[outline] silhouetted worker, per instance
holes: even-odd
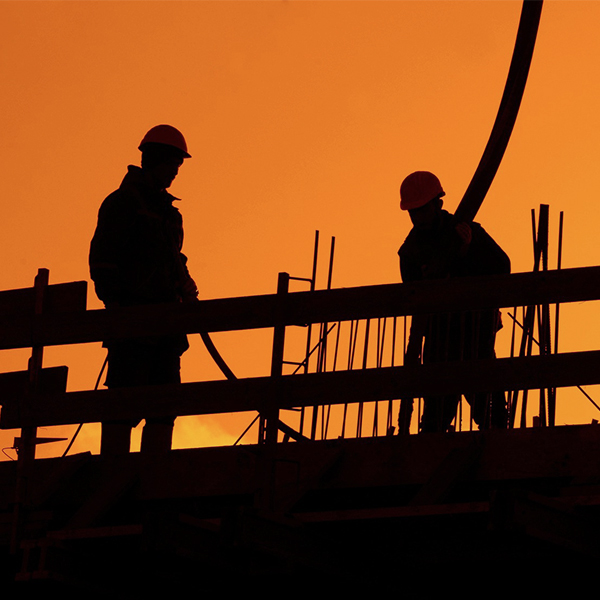
[[[142,153],[140,167],[130,166],[119,188],[105,199],[99,210],[97,226],[91,244],[89,260],[91,276],[98,296],[107,307],[144,305],[158,303],[195,301],[199,292],[187,269],[187,258],[182,254],[183,230],[181,213],[172,205],[176,198],[167,192],[184,160],[190,157],[184,137],[177,129],[168,125],[158,125],[148,131],[139,146]],[[180,356],[188,347],[187,337],[183,335],[127,339],[105,342],[108,352],[108,369],[106,384],[108,388],[180,383]],[[142,435],[142,452],[170,450],[175,416],[162,419],[148,419]],[[101,452],[124,453],[129,451],[131,427],[137,423],[103,423]]]
[[[401,276],[403,283],[435,278],[473,276],[510,273],[510,258],[478,223],[453,223],[451,214],[442,209],[445,193],[438,178],[430,172],[418,171],[405,178],[400,189],[401,209],[407,211],[414,226],[399,250]],[[496,332],[501,327],[499,310],[494,310],[460,313],[413,317],[405,359],[405,365],[419,364],[421,357],[424,363],[495,357],[494,345]],[[507,410],[504,392],[494,392],[491,396],[485,393],[467,396],[473,418],[480,429],[491,427],[503,428],[507,427]],[[424,432],[449,431],[460,401],[460,393],[437,397],[425,397],[420,429]],[[403,399],[399,419],[399,433],[407,433],[412,411],[412,399]]]

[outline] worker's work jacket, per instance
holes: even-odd
[[[452,215],[446,211],[442,210],[438,227],[425,231],[413,228],[398,251],[400,259],[400,269],[403,282],[410,282],[430,278],[428,271],[438,257],[450,249],[443,247],[448,239],[443,233],[449,229]],[[465,253],[456,252],[448,263],[446,272],[438,275],[444,277],[477,276],[510,273],[510,260],[508,256],[484,229],[480,224],[473,222],[469,224],[472,234],[472,239]]]
[[[91,277],[94,282],[97,295],[107,306],[129,306],[170,302],[188,301],[197,298],[196,287],[186,267],[187,259],[182,252],[183,234],[182,218],[178,209],[173,206],[174,196],[165,191],[157,191],[148,186],[139,167],[129,166],[128,171],[119,188],[105,199],[99,210],[97,226],[91,244],[89,259]],[[186,335],[176,335],[146,340],[150,343],[171,346],[181,354],[188,346]]]
[[[115,304],[125,306],[189,300],[190,276],[186,266],[187,258],[182,254],[183,232],[182,218],[178,209],[173,206],[174,196],[165,191],[153,191],[145,182],[140,167],[129,166],[128,171],[119,188],[105,199],[99,211],[97,226],[91,244],[89,259],[90,271],[98,297],[107,305]]]
[[[442,209],[438,225],[430,230],[412,229],[399,250],[401,275],[404,283],[433,278],[489,275],[510,273],[510,259],[479,223],[469,223],[472,234],[471,240],[465,252],[458,251],[458,233],[451,231],[451,214]],[[424,362],[466,359],[471,358],[491,358],[494,354],[494,340],[496,331],[501,326],[499,310],[494,309],[463,313],[441,313],[411,321],[409,344],[420,346],[420,337],[425,337]],[[443,256],[450,257],[444,264],[444,272],[439,272],[439,259]]]

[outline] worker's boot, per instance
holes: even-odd
[[[115,455],[126,454],[130,452],[131,425],[128,423],[102,423],[101,442],[101,446],[100,451],[102,455]]]
[[[166,422],[156,421],[147,421],[142,432],[141,449],[141,453],[161,453],[168,452],[171,448],[174,420]]]

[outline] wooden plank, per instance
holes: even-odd
[[[276,457],[280,464],[296,465],[298,486],[323,490],[345,490],[339,498],[346,499],[357,489],[362,500],[373,498],[377,493],[396,486],[407,486],[412,489],[427,482],[451,452],[468,447],[478,439],[483,447],[476,468],[468,472],[465,481],[506,481],[526,489],[527,481],[553,479],[562,480],[565,486],[572,485],[571,493],[588,494],[587,485],[578,486],[573,480],[579,477],[596,480],[600,463],[600,427],[589,425],[477,432],[427,434],[361,439],[341,439],[303,443],[278,444]],[[255,445],[178,450],[170,452],[146,465],[140,484],[144,499],[252,494],[255,489],[256,458],[261,450]],[[319,477],[324,455],[336,456],[336,468],[327,471],[327,477]],[[406,516],[429,513],[432,507],[412,507]],[[404,505],[409,497],[393,494],[392,502]],[[292,487],[284,476],[283,489]],[[371,488],[373,493],[365,495],[364,488]],[[479,493],[475,492],[473,500],[480,501]],[[372,506],[386,506],[375,501]],[[329,502],[323,509],[332,509]],[[589,502],[596,502],[594,494]],[[139,455],[128,455],[129,460]]]
[[[0,405],[4,404],[12,399],[20,398],[27,394],[29,387],[29,371],[0,373]],[[39,384],[39,393],[43,395],[48,394],[60,394],[66,391],[68,372],[68,366],[61,366],[59,367],[45,368],[41,370]]]
[[[46,396],[38,402],[32,401],[27,409],[15,402],[7,402],[0,415],[0,428],[14,428],[26,425],[46,426],[176,415],[180,416],[255,411],[261,411],[272,402],[282,409],[316,405],[374,401],[412,396],[483,392],[516,389],[600,384],[600,350],[531,357],[441,363],[408,367],[393,367],[284,376],[280,378],[261,377],[237,380],[213,381],[164,386],[153,386],[67,393],[62,395]]]
[[[405,506],[411,494],[387,495],[388,504],[377,502],[378,494],[395,487],[406,486],[412,491],[429,480],[446,457],[456,449],[466,448],[478,438],[483,446],[477,467],[467,473],[464,482],[506,481],[510,486],[526,489],[533,482],[532,490],[540,489],[538,482],[556,481],[556,491],[564,487],[562,501],[578,504],[598,505],[597,487],[585,484],[597,480],[600,464],[600,426],[579,425],[447,434],[433,434],[277,444],[276,461],[293,468],[298,486],[290,486],[289,471],[282,474],[282,491],[295,491],[301,488],[341,492],[342,505],[337,509],[348,508],[347,498],[358,490],[356,508]],[[143,501],[234,495],[252,495],[256,489],[256,474],[261,448],[255,445],[175,450],[146,462],[140,453],[131,453],[119,459],[119,465],[127,469],[137,469],[140,477],[139,498]],[[87,496],[89,489],[80,483],[88,480],[95,490],[104,472],[105,456],[89,456],[89,466],[72,480],[72,492],[60,496],[71,500]],[[44,496],[48,474],[61,462],[74,461],[79,457],[37,460],[34,481],[36,497]],[[0,478],[6,485],[0,489],[0,504],[12,502],[15,464],[0,461]],[[336,466],[321,477],[323,456],[336,456]],[[481,487],[475,487],[458,501],[480,500]],[[322,507],[314,504],[305,510],[335,510],[329,495]],[[406,516],[429,513],[429,507],[412,507]],[[371,488],[371,493],[365,494],[365,488]]]
[[[576,302],[600,299],[600,266],[554,271],[480,277],[470,277],[402,284],[392,284],[307,292],[291,293],[279,299],[276,294],[200,301],[196,303],[151,305],[76,313],[43,315],[37,318],[25,317],[8,318],[0,316],[0,349],[27,347],[37,344],[46,346],[94,342],[119,338],[178,333],[194,333],[269,328],[279,324],[292,325],[417,314],[444,311],[510,307],[534,304]]]
[[[302,512],[293,515],[304,523],[327,523],[343,521],[355,521],[423,517],[446,515],[460,515],[482,513],[487,513],[490,509],[490,501],[463,502],[462,503],[408,506],[385,507],[362,509],[343,509],[308,513]]]
[[[45,291],[43,313],[65,313],[85,311],[87,298],[87,281],[82,281],[50,285]],[[33,315],[35,306],[35,291],[33,287],[21,289],[0,291],[0,314],[5,318],[26,315]]]

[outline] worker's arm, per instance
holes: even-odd
[[[108,197],[103,203],[99,211],[97,226],[91,244],[89,257],[90,275],[94,282],[97,295],[107,306],[118,304],[131,282],[124,272],[122,267],[123,257],[129,252],[127,241],[131,236],[132,223],[135,217],[135,207],[128,197],[123,194],[116,192]]]
[[[199,292],[195,282],[191,276],[187,267],[187,258],[184,254],[180,252],[181,265],[182,269],[180,279],[180,289],[181,297],[183,302],[193,302],[197,300]]]

